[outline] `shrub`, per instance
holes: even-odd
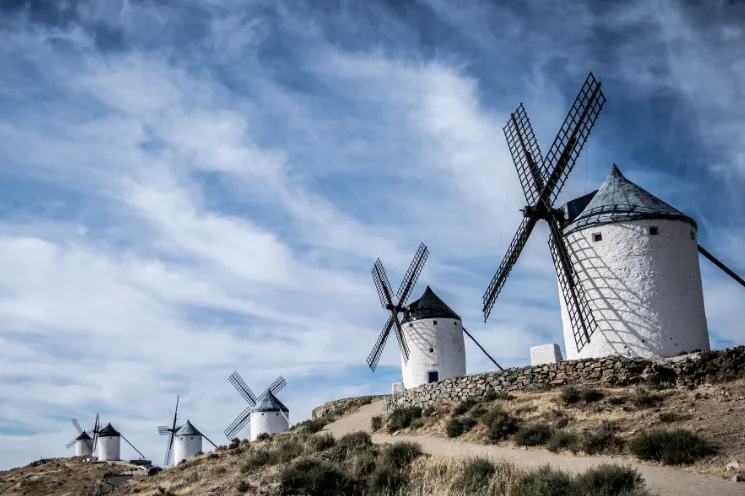
[[[321,434],[309,436],[306,442],[306,447],[309,451],[316,452],[327,450],[335,445],[335,438],[330,433],[326,432]]]
[[[457,437],[466,432],[472,429],[477,423],[475,419],[469,417],[461,418],[454,418],[449,421],[446,428],[448,437]]]
[[[581,441],[581,450],[590,455],[601,453],[615,453],[620,452],[623,448],[623,441],[616,436],[617,429],[615,425],[609,422],[603,422],[594,430],[584,432]]]
[[[280,463],[287,463],[302,455],[304,451],[303,446],[295,437],[281,440],[276,449],[277,458]]]
[[[476,419],[484,415],[488,410],[483,405],[479,404],[478,404],[470,410],[470,417],[471,417]]]
[[[495,464],[487,458],[477,457],[465,461],[462,471],[456,476],[451,487],[453,493],[470,495],[477,494],[486,494],[489,488],[491,478],[496,474],[497,468]]]
[[[373,472],[376,466],[376,458],[373,451],[363,451],[346,460],[346,465],[349,473],[350,473],[355,477],[359,479],[365,478]]]
[[[532,496],[536,495],[545,496],[577,496],[572,487],[573,480],[571,476],[548,465],[543,465],[536,470],[525,473],[519,482],[516,493],[521,496]]]
[[[228,448],[228,449],[232,450],[238,448],[239,444],[240,446],[240,441],[237,437],[232,439]]]
[[[580,392],[583,401],[587,403],[591,403],[599,401],[603,399],[605,395],[602,391],[593,388],[585,387]]]
[[[304,432],[308,434],[314,434],[321,431],[325,427],[326,423],[325,421],[318,419],[313,420],[309,420],[296,424],[295,428],[300,428]]]
[[[616,397],[612,397],[608,399],[608,402],[612,405],[618,406],[623,404],[627,401],[627,397],[623,397],[617,396]]]
[[[421,418],[422,414],[422,409],[419,407],[405,407],[403,408],[397,408],[392,411],[388,420],[388,432],[392,433],[405,428],[409,427],[414,419]]]
[[[576,490],[576,494],[591,496],[629,496],[646,494],[646,492],[644,480],[638,472],[631,467],[611,464],[604,464],[589,469],[583,473],[576,476],[574,483]]]
[[[658,405],[663,401],[663,397],[661,395],[650,393],[647,389],[639,387],[635,392],[631,399],[632,403],[639,409],[645,408],[649,408],[654,407]]]
[[[381,428],[383,424],[383,420],[382,415],[376,415],[371,418],[371,427],[372,431],[377,431]]]
[[[485,394],[483,397],[483,401],[490,402],[495,401],[498,397],[498,396],[497,392],[493,389],[489,389]]]
[[[676,413],[672,412],[661,412],[658,416],[659,420],[664,423],[670,423],[678,421],[680,418]]]
[[[377,467],[368,479],[368,494],[375,495],[393,495],[404,489],[408,482],[408,477],[404,472],[388,464],[384,464]]]
[[[341,461],[345,460],[359,453],[371,450],[372,446],[372,441],[369,433],[361,431],[357,431],[343,436],[337,440],[332,450],[330,450],[330,455],[334,460]]]
[[[398,468],[404,467],[410,464],[413,460],[422,455],[422,449],[420,443],[410,442],[398,442],[393,444],[387,445],[382,453],[382,462]]]
[[[271,435],[267,433],[262,433],[257,436],[256,441],[262,442],[271,438]]]
[[[544,423],[540,423],[527,427],[522,427],[518,429],[513,438],[516,445],[521,446],[536,446],[545,444],[551,436],[551,429],[549,425]]]
[[[452,409],[452,413],[454,416],[463,415],[469,410],[477,404],[476,400],[472,398],[468,398],[463,400],[459,403]]]
[[[537,410],[537,407],[533,405],[524,405],[514,410],[517,415],[523,415],[521,414],[533,412]]]
[[[422,410],[422,417],[429,417],[435,414],[436,413],[436,409],[432,406],[428,406]]]
[[[425,425],[423,419],[420,418],[412,420],[410,427],[413,430],[422,428]]]
[[[274,450],[262,449],[257,449],[259,450],[252,451],[246,458],[240,469],[242,473],[248,473],[266,465],[274,465],[277,461],[277,454]]]
[[[250,484],[245,480],[241,480],[237,485],[236,487],[236,491],[240,494],[244,493],[250,490],[251,488]]]
[[[296,461],[284,468],[280,474],[280,491],[282,495],[301,494],[311,496],[332,494],[337,495],[351,495],[355,493],[355,482],[345,474],[326,461],[310,458],[305,458]]]
[[[564,449],[570,450],[571,452],[576,453],[579,451],[579,439],[576,433],[570,431],[560,430],[554,430],[547,443],[547,448],[553,452],[558,452]]]
[[[490,441],[495,442],[501,441],[517,431],[518,425],[514,418],[507,412],[498,407],[486,413],[481,419],[482,423],[487,427],[487,435]]]
[[[561,392],[561,399],[565,405],[575,404],[580,401],[582,397],[580,391],[576,387],[572,386],[568,386],[563,388]]]
[[[643,460],[651,460],[660,461],[665,465],[688,464],[713,452],[712,447],[694,433],[683,429],[668,430],[662,429],[654,429],[637,433],[631,441],[629,447],[630,453]]]

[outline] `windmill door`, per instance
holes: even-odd
[[[438,371],[432,371],[428,372],[428,383],[431,383],[436,382],[439,380],[439,376]]]

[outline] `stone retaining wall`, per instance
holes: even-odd
[[[499,371],[449,378],[439,382],[423,385],[387,398],[386,409],[390,410],[397,407],[414,406],[424,407],[457,402],[468,397],[479,397],[491,389],[498,391],[529,391],[575,384],[596,383],[603,386],[625,386],[635,384],[655,384],[665,387],[692,387],[698,384],[724,382],[745,377],[745,345],[729,349],[697,353],[661,359],[646,359],[611,356],[600,359],[588,359],[565,361],[544,365],[515,368]]]
[[[345,412],[353,407],[367,404],[386,397],[390,395],[375,395],[371,396],[365,396],[346,398],[328,402],[312,410],[312,419],[314,420],[329,415],[338,415]]]

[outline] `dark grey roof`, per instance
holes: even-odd
[[[89,434],[85,431],[84,431],[76,438],[76,442],[78,440],[90,440],[92,439]]]
[[[597,191],[571,201],[562,207],[568,222],[564,230],[565,235],[588,227],[623,221],[650,219],[671,219],[684,221],[696,226],[695,221],[684,214],[625,178],[614,163],[607,178]]]
[[[252,413],[259,412],[276,412],[280,411],[289,413],[289,409],[270,391],[266,391],[259,399],[256,404],[251,410]]]
[[[185,424],[180,428],[179,428],[175,434],[178,436],[195,436],[197,435],[202,436],[201,432],[192,425],[188,419]]]
[[[428,285],[420,298],[409,305],[405,313],[404,323],[420,319],[447,318],[461,320],[459,316],[433,292]]]
[[[99,437],[120,437],[120,433],[109,423],[99,432]]]

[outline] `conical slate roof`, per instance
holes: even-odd
[[[420,298],[409,305],[403,323],[421,319],[446,318],[461,320],[459,316],[433,292],[428,285]]]
[[[120,437],[120,433],[109,423],[99,432],[99,437]]]
[[[81,440],[92,440],[92,439],[89,434],[85,431],[84,431],[75,439],[76,441]]]
[[[201,432],[192,425],[188,419],[185,424],[180,428],[176,431],[175,436],[202,436]]]
[[[252,413],[265,412],[277,412],[281,411],[289,414],[289,409],[270,391],[266,391],[259,399],[255,406],[251,410]]]
[[[562,207],[567,218],[568,223],[564,229],[564,234],[568,234],[588,227],[623,221],[650,219],[663,219],[680,220],[689,223],[695,227],[695,221],[684,214],[625,178],[614,163],[607,178],[597,191],[569,202]]]

